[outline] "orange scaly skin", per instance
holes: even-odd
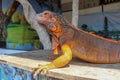
[[[44,11],[44,12],[38,15],[37,20],[39,24],[46,28],[46,29],[52,36],[52,49],[55,54],[60,50],[62,51],[62,55],[57,58],[51,62],[52,63],[46,65],[40,66],[40,68],[36,71],[34,76],[36,76],[40,71],[44,71],[46,72],[50,69],[55,68],[62,67],[69,63],[72,59],[72,54],[81,59],[89,62],[96,63],[116,63],[120,62],[120,42],[114,40],[108,39],[98,36],[94,34],[89,33],[79,29],[71,24],[61,16],[49,11]]]

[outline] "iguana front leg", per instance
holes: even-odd
[[[69,46],[69,45],[64,44],[61,48],[62,52],[62,55],[57,58],[54,60],[52,60],[54,61],[49,64],[44,65],[40,65],[37,70],[34,74],[33,76],[35,77],[40,73],[44,72],[45,74],[48,70],[52,69],[62,67],[69,63],[72,59],[72,52]]]
[[[60,55],[58,55],[60,48],[60,46],[59,41],[57,37],[53,36],[52,39],[52,48],[54,55],[48,56],[49,59],[55,59]]]
[[[59,46],[57,47],[54,49],[53,48],[53,53],[57,55],[59,52],[59,48],[60,50]]]
[[[55,55],[51,55],[47,57],[50,59],[56,59],[59,55],[59,50],[60,50],[59,46],[54,49],[53,50],[53,54]]]

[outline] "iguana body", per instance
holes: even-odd
[[[94,34],[89,33],[79,29],[68,22],[61,16],[56,14],[49,11],[44,11],[43,13],[39,14],[39,17],[37,19],[39,24],[46,28],[46,29],[52,36],[52,48],[54,53],[57,53],[61,48],[62,54],[62,55],[57,58],[50,63],[48,69],[60,67],[64,66],[69,63],[72,58],[72,54],[81,59],[88,62],[97,63],[116,63],[120,62],[120,42],[114,40],[108,39],[98,36]],[[42,68],[38,70],[38,71],[42,70]]]

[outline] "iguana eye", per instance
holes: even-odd
[[[47,11],[45,14],[44,12],[44,15],[48,15]]]

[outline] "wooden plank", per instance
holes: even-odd
[[[85,62],[78,59],[74,57],[72,61],[71,60],[70,64],[62,68],[50,70],[47,75],[48,76],[62,79],[69,80],[119,80],[120,78],[120,63],[116,64],[94,64]],[[0,63],[2,63],[14,66],[15,67],[21,68],[29,71],[33,71],[32,67],[37,67],[39,63],[40,64],[45,64],[50,62],[52,61],[48,59],[47,56],[52,54],[52,51],[48,50],[39,50],[37,51],[32,51],[21,53],[14,54],[10,55],[0,55]]]

